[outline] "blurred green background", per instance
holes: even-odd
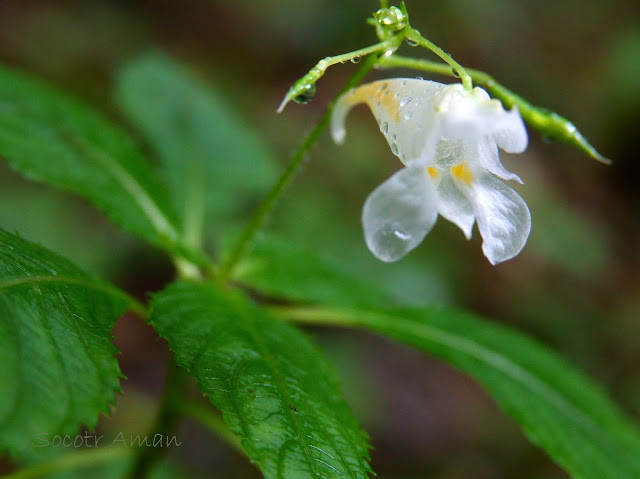
[[[535,104],[555,110],[573,121],[601,153],[615,161],[608,168],[561,144],[546,144],[532,131],[528,152],[517,156],[502,155],[506,167],[522,177],[526,185],[515,187],[530,206],[534,225],[526,248],[516,259],[492,268],[481,253],[478,233],[469,243],[455,226],[441,219],[421,247],[396,264],[381,264],[366,250],[360,228],[360,211],[367,194],[399,167],[370,114],[362,109],[350,116],[346,146],[336,147],[325,133],[268,224],[269,230],[308,245],[352,271],[387,286],[402,303],[447,304],[465,308],[509,324],[536,337],[602,384],[640,425],[640,221],[640,152],[636,122],[640,117],[640,4],[622,0],[582,0],[509,2],[505,0],[455,0],[430,2],[406,1],[413,25],[465,65],[482,69]],[[379,6],[372,0],[249,0],[230,2],[207,0],[102,0],[69,1],[1,0],[0,5],[0,60],[69,90],[120,122],[123,117],[114,103],[113,81],[118,68],[142,53],[157,49],[187,63],[229,102],[243,120],[268,142],[281,168],[355,67],[350,64],[334,66],[320,82],[315,100],[306,106],[292,104],[279,116],[274,111],[290,85],[323,57],[373,44],[375,37],[364,19]],[[351,405],[373,438],[373,467],[381,478],[562,478],[567,476],[525,440],[516,427],[473,382],[442,363],[374,336],[314,329],[313,334],[337,364]],[[173,277],[169,260],[118,229],[83,199],[22,180],[4,165],[0,166],[0,226],[60,253],[139,296],[160,288]],[[143,432],[153,416],[153,404],[162,387],[167,348],[138,318],[122,317],[115,331],[123,373],[128,377],[113,416],[99,427],[106,434]],[[178,433],[183,445],[171,454],[194,477],[260,477],[242,457],[187,421]],[[260,197],[248,195],[232,199],[245,214],[233,219],[239,225]],[[420,72],[374,72],[370,77],[427,75]],[[232,227],[228,224],[209,225],[211,237]],[[429,57],[427,53],[405,47],[400,53]],[[9,471],[12,464],[5,460],[0,471]]]

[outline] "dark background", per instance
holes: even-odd
[[[325,134],[270,221],[268,229],[314,247],[351,269],[387,285],[402,302],[461,306],[527,332],[559,352],[567,360],[600,382],[635,420],[640,421],[640,254],[638,126],[640,107],[640,4],[622,0],[570,0],[556,1],[458,0],[425,2],[407,0],[413,26],[465,65],[485,70],[535,104],[548,107],[571,119],[602,154],[614,160],[612,167],[599,164],[565,145],[543,143],[537,133],[530,131],[530,147],[522,156],[503,156],[505,165],[526,182],[516,188],[530,206],[534,224],[526,249],[515,259],[493,268],[481,254],[479,234],[468,243],[455,226],[441,219],[423,244],[403,261],[390,265],[379,263],[366,251],[360,229],[360,209],[368,193],[399,167],[370,115],[363,110],[350,116],[346,146],[336,147]],[[316,99],[305,107],[292,104],[279,116],[274,111],[290,84],[325,56],[360,48],[377,41],[364,19],[379,6],[373,0],[249,0],[241,1],[185,0],[0,1],[0,62],[23,69],[69,90],[117,120],[122,120],[113,100],[113,77],[122,64],[147,50],[160,50],[188,63],[207,80],[270,145],[282,166],[355,67],[349,63],[332,68],[319,84]],[[350,403],[373,439],[373,467],[381,478],[558,478],[567,477],[527,440],[475,383],[439,362],[376,337],[340,331],[313,330],[316,340],[327,350],[340,371]],[[46,246],[140,296],[162,287],[173,276],[169,260],[118,229],[80,198],[24,181],[2,165],[0,169],[0,226]],[[153,416],[154,399],[161,391],[167,352],[164,344],[136,317],[123,317],[115,330],[122,368],[128,378],[112,418],[102,420],[101,433],[144,432]],[[242,457],[188,421],[178,431],[183,445],[173,452],[176,460],[197,477],[260,477]],[[371,77],[406,75],[428,76],[417,72],[375,72]],[[428,53],[406,47],[401,53],[431,58]]]

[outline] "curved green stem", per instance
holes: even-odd
[[[524,121],[531,127],[537,130],[546,138],[553,139],[567,143],[577,148],[592,158],[605,164],[609,164],[612,162],[600,154],[579,131],[573,123],[556,113],[540,107],[535,106],[520,96],[500,84],[490,75],[483,71],[472,69],[465,70],[473,80],[475,84],[485,89],[491,96],[500,100],[506,108],[517,107]],[[381,68],[409,68],[454,77],[453,72],[449,66],[441,63],[399,56],[395,56],[381,58],[376,67]]]
[[[399,38],[390,38],[376,44],[357,50],[348,53],[327,57],[321,60],[305,75],[293,84],[282,101],[277,110],[278,113],[282,112],[289,101],[304,93],[305,90],[316,83],[324,74],[328,68],[339,63],[344,63],[348,61],[355,61],[372,54],[379,52],[395,51],[400,44]]]
[[[24,468],[16,472],[3,476],[6,479],[33,479],[49,475],[58,472],[72,469],[76,469],[93,466],[129,456],[135,451],[125,447],[102,447],[92,450],[75,451],[56,458],[50,461],[37,464]]]
[[[452,70],[456,72],[457,76],[460,78],[463,85],[467,90],[471,90],[473,85],[471,77],[464,68],[442,49],[422,36],[418,31],[412,28],[408,28],[406,35],[406,39],[415,44],[428,49],[434,53],[450,66]]]
[[[234,245],[227,259],[223,264],[219,273],[218,279],[223,282],[231,277],[234,269],[246,253],[255,236],[262,226],[271,211],[295,175],[309,150],[329,124],[334,105],[339,97],[345,92],[357,85],[375,65],[381,55],[375,54],[366,57],[359,68],[329,105],[325,113],[314,128],[305,138],[291,159],[281,176],[274,185],[243,230],[239,238]]]

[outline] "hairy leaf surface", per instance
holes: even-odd
[[[95,425],[100,413],[106,413],[119,387],[120,371],[115,356],[117,351],[111,341],[111,331],[116,319],[130,304],[129,299],[115,288],[92,277],[57,255],[0,229],[0,392],[0,449],[22,457],[35,444],[44,444],[39,439],[51,441],[56,434],[74,433],[81,424]]]
[[[439,357],[476,379],[511,417],[517,422],[531,441],[546,450],[549,455],[575,478],[586,479],[632,479],[640,477],[640,437],[638,431],[598,387],[546,348],[517,332],[467,314],[445,309],[403,309],[383,311],[335,311],[300,309],[299,319],[329,323],[352,326],[377,332]]]
[[[334,372],[325,358],[297,328],[276,319],[245,299],[232,293],[218,289],[214,285],[179,282],[154,297],[151,321],[161,336],[167,340],[178,365],[186,368],[196,379],[201,389],[222,412],[224,420],[241,439],[248,456],[257,463],[267,478],[366,478],[369,470],[366,437],[341,397]]]

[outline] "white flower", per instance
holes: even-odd
[[[448,85],[417,79],[392,79],[367,84],[352,90],[339,99],[332,117],[332,136],[337,143],[343,143],[345,135],[344,121],[350,109],[360,103],[366,103],[372,111],[393,152],[405,166],[371,193],[365,202],[362,217],[366,242],[369,248],[379,259],[389,262],[398,260],[419,244],[434,225],[439,214],[459,226],[467,238],[471,237],[473,225],[476,220],[483,239],[483,253],[493,265],[517,256],[526,242],[531,228],[530,212],[523,199],[499,179],[521,181],[518,177],[505,169],[499,160],[498,147],[510,153],[520,153],[527,148],[527,133],[517,108],[507,112],[498,100],[492,100],[484,90],[477,87],[468,92],[460,84]]]

